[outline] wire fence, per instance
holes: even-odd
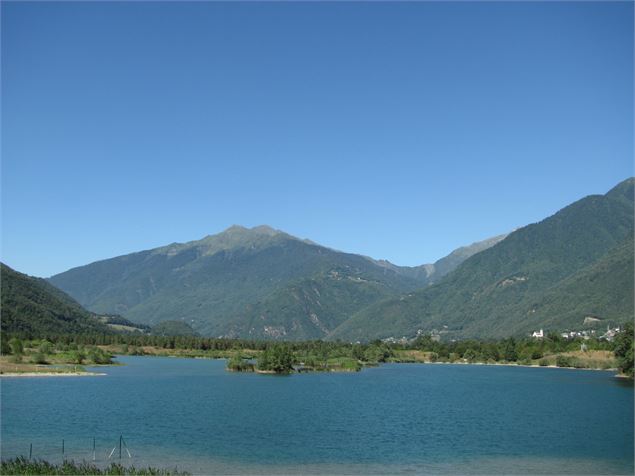
[[[2,444],[2,459],[21,456],[31,459],[42,459],[54,463],[60,463],[66,460],[85,461],[97,464],[114,462],[129,463],[137,459],[122,434],[118,437],[110,439],[86,438],[81,439],[75,438],[70,440],[65,438],[53,442],[49,441],[35,440],[31,442],[22,441],[9,444]]]

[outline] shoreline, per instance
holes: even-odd
[[[586,368],[580,367],[563,367],[555,365],[544,365],[526,364],[504,363],[464,362],[460,362],[393,362],[396,363],[433,364],[467,365],[494,366],[526,367],[529,368],[553,368],[557,369],[580,370],[608,371],[617,372],[618,368],[594,368],[590,367]],[[616,374],[616,378],[618,375],[628,379],[628,377],[622,374]]]
[[[457,361],[453,362],[443,361],[432,362],[416,361],[388,361],[383,363],[368,365],[363,365],[359,371],[363,371],[364,368],[373,367],[389,364],[421,364],[426,365],[430,364],[449,365],[465,365],[488,366],[497,366],[518,367],[551,369],[584,370],[611,372],[616,372],[614,378],[630,379],[627,375],[617,373],[618,369],[614,367],[608,368],[580,367],[563,367],[555,365],[521,364],[507,362],[503,363],[497,362],[471,362]],[[165,357],[191,359],[212,360],[229,360],[229,357],[204,357],[198,356],[194,357],[170,355],[159,355],[147,354],[145,355],[137,355],[134,357]],[[299,373],[342,373],[359,372],[354,370],[330,370],[293,371],[286,374]],[[232,369],[226,369],[227,371],[239,373],[276,374],[276,371],[251,370],[243,371]],[[115,354],[115,357],[125,356],[132,356],[129,354]]]
[[[106,376],[106,373],[86,372],[8,372],[6,373],[0,373],[0,378],[31,377],[73,377],[96,376]]]
[[[618,372],[618,368],[590,368],[568,367],[560,367],[556,365],[547,365],[507,363],[491,362],[493,363],[481,362],[466,362],[462,361],[448,362],[424,362],[420,361],[404,362],[387,361],[388,364],[414,364],[455,365],[496,366],[536,368],[563,369],[572,370],[586,370],[612,372]],[[106,376],[106,373],[96,372],[83,372],[77,371],[75,372],[10,372],[0,373],[0,378],[26,378],[49,377],[79,377]],[[254,369],[248,372],[259,374],[275,374],[275,371],[266,371]],[[228,360],[224,357],[197,357],[196,358],[207,360]],[[626,375],[615,373],[614,378],[629,379]],[[183,358],[187,359],[193,357],[181,356],[164,356],[166,357]],[[335,372],[338,373],[344,371],[340,370],[330,370],[325,373]],[[156,355],[144,355],[139,357],[160,357]],[[126,354],[116,354],[115,357],[124,356],[129,356]],[[310,371],[300,371],[299,373],[313,373]],[[236,371],[232,369],[225,369],[229,371]],[[360,370],[368,366],[364,365]],[[319,372],[325,372],[324,370]]]

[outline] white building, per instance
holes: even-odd
[[[533,338],[543,338],[544,336],[543,328],[538,331],[534,331],[532,335]]]

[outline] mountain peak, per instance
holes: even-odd
[[[239,232],[248,230],[249,229],[241,225],[235,224],[233,224],[222,232],[220,233],[224,233],[229,232],[229,233],[234,232]]]
[[[629,178],[621,182],[614,187],[608,192],[607,191],[606,196],[611,198],[624,200],[625,199],[631,202],[635,201],[634,200],[635,190],[635,177],[629,177]]]
[[[251,228],[251,232],[255,232],[261,234],[265,234],[271,236],[273,236],[282,233],[281,231],[273,228],[267,225],[261,225]]]
[[[274,236],[283,233],[282,231],[273,228],[267,225],[260,225],[249,228],[245,227],[241,225],[234,224],[222,232],[220,234],[227,233],[250,233],[262,235]]]

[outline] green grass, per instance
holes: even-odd
[[[327,360],[327,366],[332,370],[336,370],[357,371],[361,370],[361,365],[356,359],[345,357],[339,357],[337,358],[331,358]]]
[[[30,460],[24,457],[18,457],[13,459],[3,460],[0,466],[0,474],[5,475],[186,475],[190,473],[173,470],[168,470],[149,467],[147,468],[136,468],[130,465],[129,467],[114,463],[103,469],[86,462],[77,463],[73,461],[66,461],[60,464],[52,464],[43,460]]]

